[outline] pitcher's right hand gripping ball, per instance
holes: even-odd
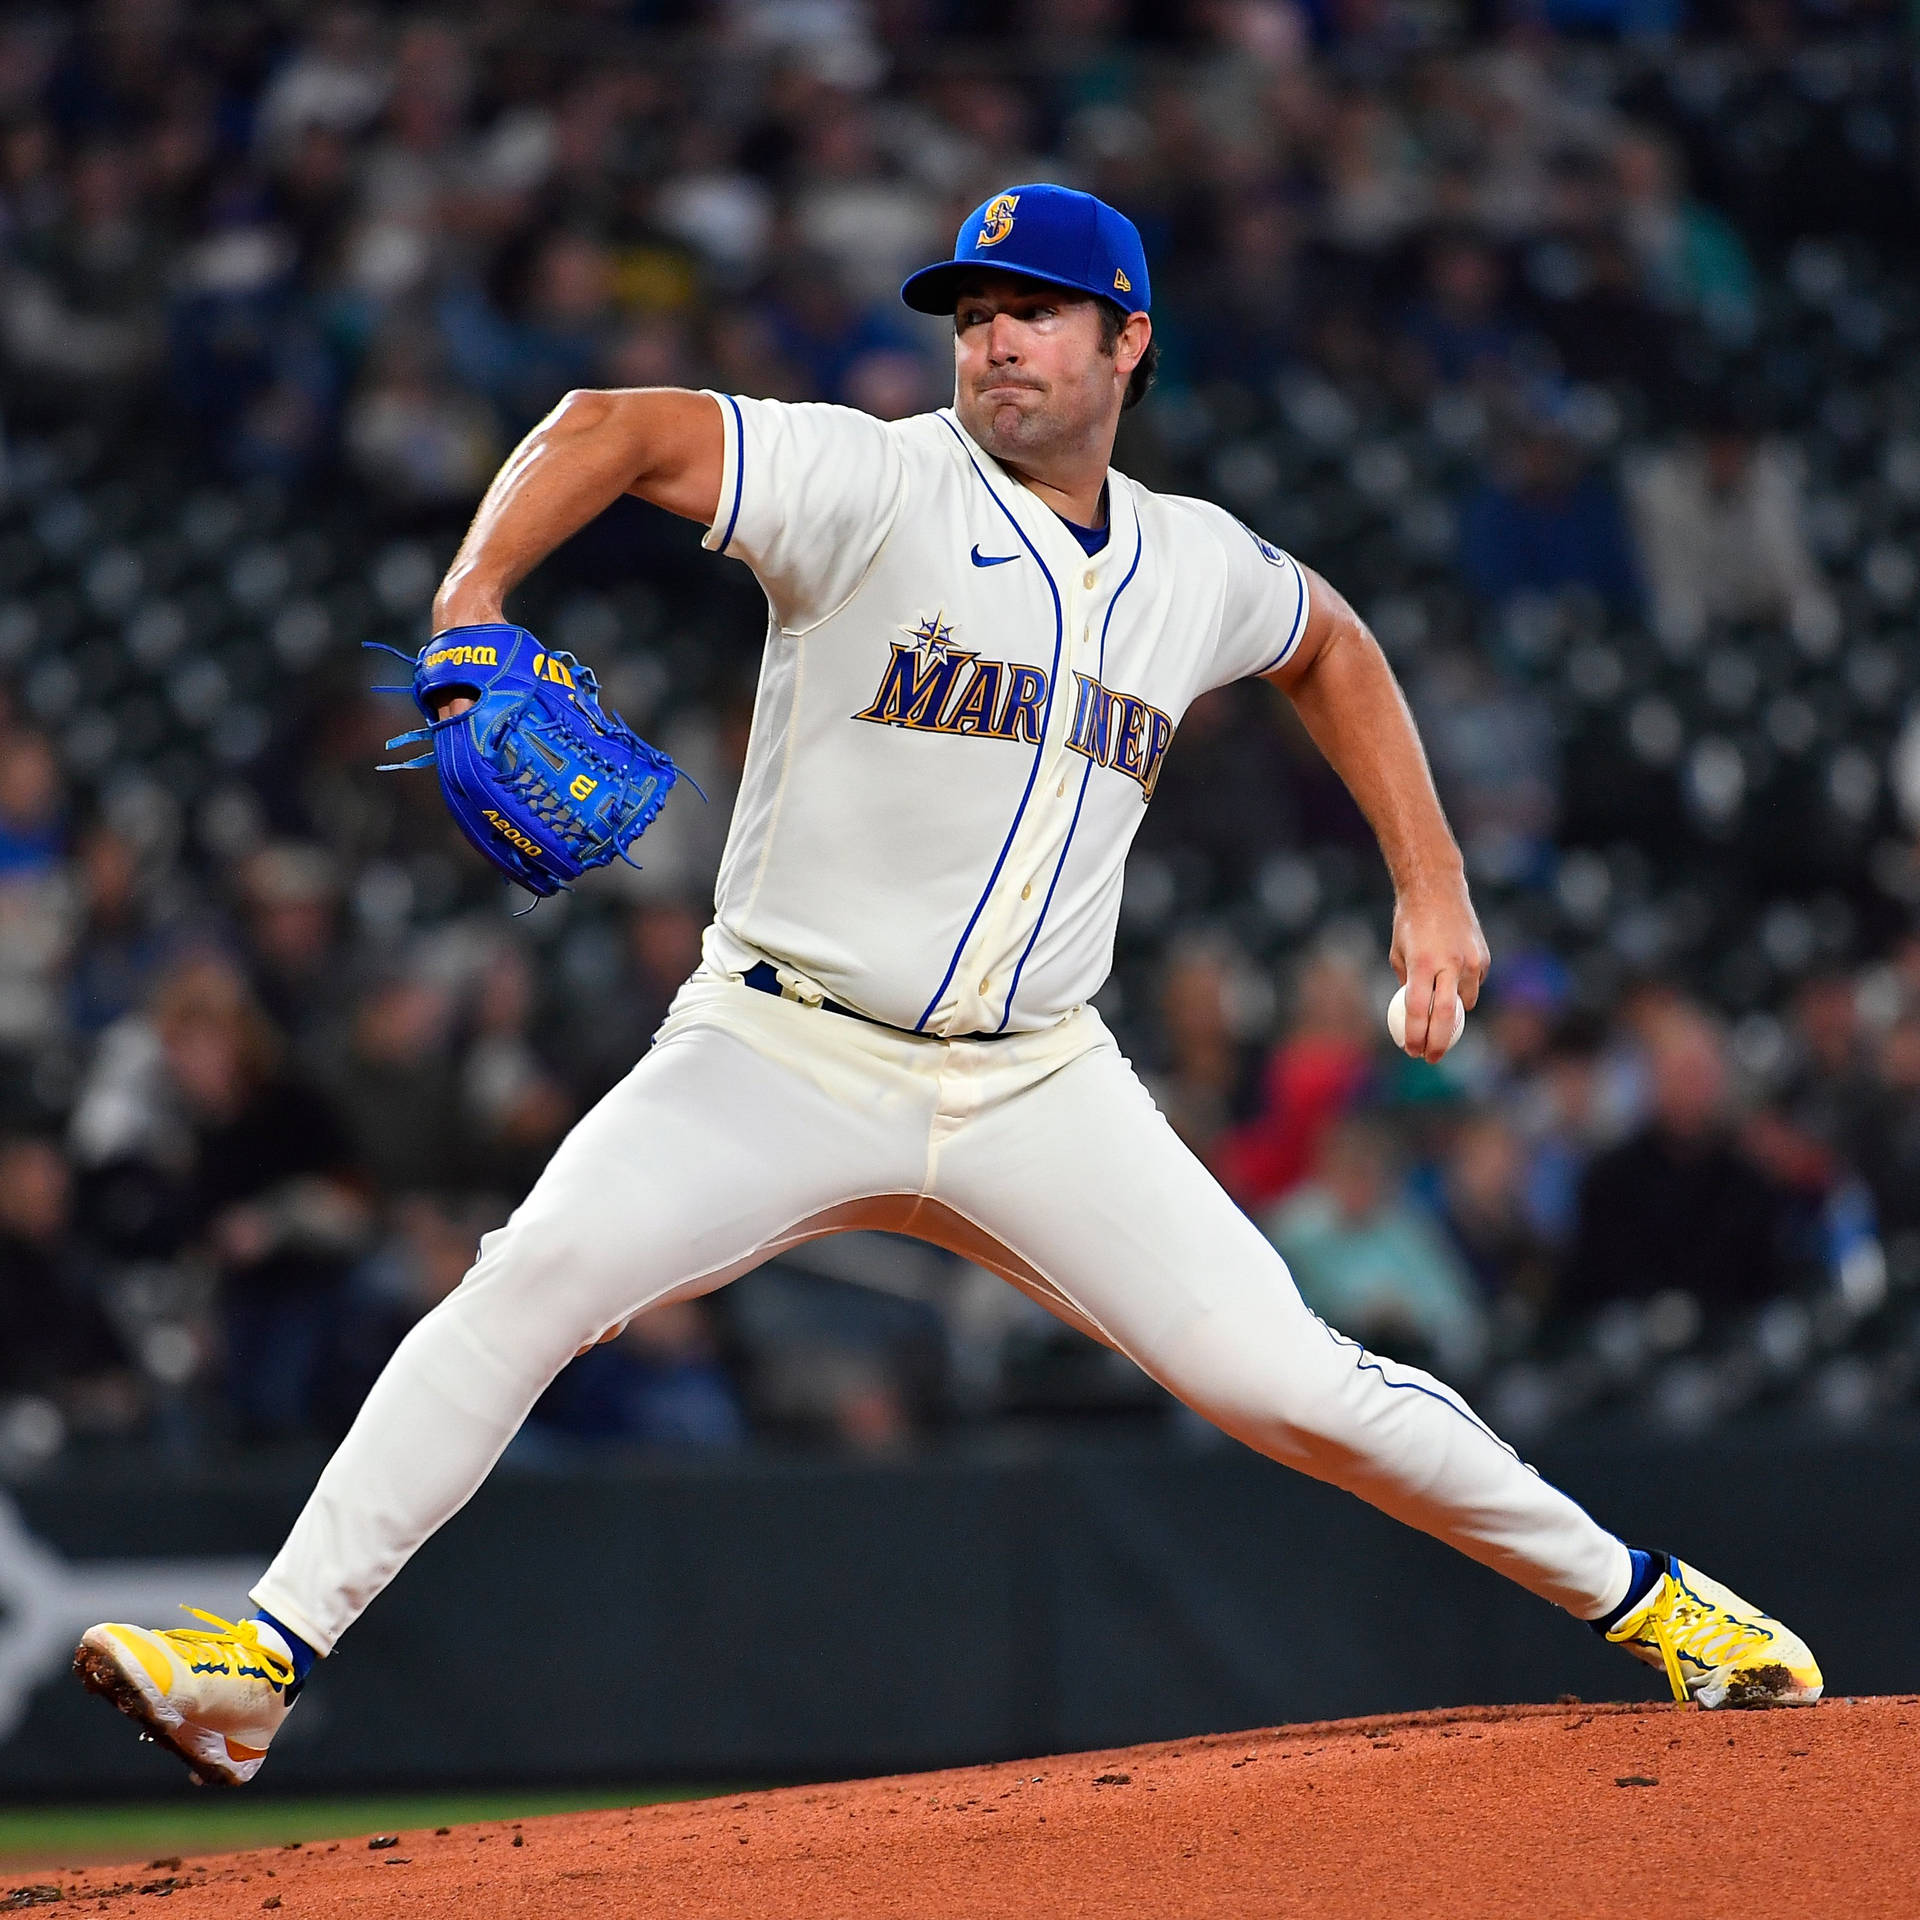
[[[644,741],[600,702],[596,677],[570,654],[545,649],[530,631],[504,622],[449,628],[426,643],[417,660],[411,686],[378,690],[410,692],[429,724],[387,742],[389,750],[427,743],[431,751],[381,768],[383,772],[434,764],[449,811],[467,839],[512,882],[543,898],[562,890],[582,873],[623,857],[655,818],[681,774],[669,757]],[[471,708],[436,720],[435,708],[456,693],[473,699]]]

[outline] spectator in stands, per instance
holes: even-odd
[[[762,266],[774,219],[774,200],[764,184],[738,168],[723,131],[698,121],[684,129],[674,157],[674,172],[661,186],[653,199],[653,220],[658,227],[696,250],[712,272],[735,284],[749,282]]]
[[[428,260],[451,219],[472,158],[462,137],[474,77],[468,38],[453,21],[415,14],[401,24],[388,66],[378,76],[385,84],[378,128],[371,128],[358,182],[361,216],[384,244],[402,248],[413,239]],[[365,101],[364,91],[349,109],[342,99],[334,124],[357,119]]]
[[[1457,1256],[1473,1276],[1482,1300],[1511,1314],[1522,1326],[1537,1322],[1551,1299],[1554,1265],[1551,1251],[1528,1215],[1525,1186],[1527,1165],[1524,1141],[1503,1113],[1486,1108],[1455,1121],[1447,1142],[1441,1178],[1441,1220]]]
[[[1264,383],[1297,352],[1298,307],[1302,297],[1299,257],[1303,224],[1293,206],[1275,194],[1233,207],[1226,219],[1218,262],[1175,307],[1167,333],[1179,342],[1192,379],[1197,385],[1221,379],[1252,387]]]
[[[1713,622],[1771,621],[1827,636],[1838,629],[1838,610],[1810,550],[1799,462],[1786,446],[1759,436],[1753,404],[1738,394],[1722,392],[1701,409],[1697,430],[1668,447],[1645,455],[1628,465],[1628,499],[1657,629],[1670,643],[1690,644]]]
[[[58,1146],[43,1138],[15,1135],[0,1140],[0,1326],[0,1399],[26,1395],[53,1405],[65,1427],[94,1432],[126,1431],[138,1420],[143,1402],[137,1378],[105,1312],[99,1292],[100,1270],[74,1234],[71,1172]]]
[[[16,731],[0,738],[0,1050],[30,1055],[58,1037],[65,1008],[60,976],[71,940],[70,909],[62,859],[65,844],[64,793],[58,761],[49,742],[37,732]]]
[[[873,111],[864,100],[845,95],[825,99],[805,123],[804,147],[792,204],[794,237],[802,248],[830,259],[851,300],[858,305],[890,301],[903,276],[937,239],[939,224],[935,204],[922,186],[878,152]]]
[[[1675,1009],[1653,1029],[1649,1047],[1653,1111],[1647,1126],[1594,1160],[1581,1186],[1577,1224],[1556,1301],[1562,1316],[1582,1317],[1612,1298],[1644,1299],[1669,1290],[1690,1293],[1709,1311],[1754,1306],[1809,1279],[1790,1242],[1787,1195],[1742,1152],[1736,1138],[1725,1043],[1717,1027],[1696,1009]]]
[[[266,1436],[297,1434],[312,1424],[328,1338],[352,1261],[364,1242],[368,1218],[345,1128],[330,1100],[289,1070],[280,1041],[234,972],[204,960],[179,969],[160,985],[152,1017],[170,1093],[187,1127],[184,1223],[218,1271],[227,1344],[226,1383],[230,1405],[243,1431]]]
[[[570,1080],[581,1095],[593,1100],[624,1076],[646,1051],[675,994],[700,963],[701,937],[707,916],[703,906],[686,899],[669,896],[636,904],[626,913],[618,972],[604,990],[578,996],[569,1007],[562,1035]]]
[[[1720,213],[1685,192],[1681,164],[1674,150],[1656,134],[1636,126],[1621,137],[1614,151],[1614,165],[1622,201],[1621,226],[1649,297],[1672,310],[1702,314],[1722,337],[1745,339],[1755,321],[1756,280],[1748,251],[1739,234]]]
[[[1357,85],[1346,90],[1332,105],[1325,131],[1326,228],[1334,244],[1361,254],[1383,253],[1418,226],[1429,204],[1430,187],[1418,148],[1391,102],[1380,92]]]
[[[842,290],[831,261],[803,258],[786,266],[765,308],[781,358],[801,372],[813,397],[844,402],[854,370],[877,354],[899,354],[916,359],[918,344],[913,335],[882,308],[860,306]]]
[[[1620,615],[1634,612],[1639,602],[1640,584],[1633,550],[1617,498],[1605,478],[1586,463],[1564,420],[1548,405],[1538,405],[1507,437],[1492,472],[1468,498],[1462,512],[1459,566],[1481,597],[1498,605],[1522,593],[1550,595],[1572,588],[1587,589]]]
[[[1182,720],[1176,749],[1166,759],[1136,843],[1140,850],[1202,862],[1220,894],[1240,898],[1254,886],[1259,868],[1279,850],[1297,845],[1305,838],[1345,837],[1350,824],[1365,832],[1356,810],[1287,707],[1263,685],[1244,684],[1218,689],[1195,701]]]
[[[1355,1106],[1369,1083],[1381,1030],[1358,965],[1335,951],[1326,951],[1308,960],[1295,988],[1292,1030],[1271,1055],[1264,1072],[1261,1106],[1254,1116],[1219,1140],[1214,1167],[1227,1190],[1249,1211],[1262,1210],[1287,1194],[1315,1164],[1322,1139],[1332,1125]]]
[[[709,1305],[705,1300],[688,1300],[654,1307],[564,1369],[530,1416],[541,1430],[574,1439],[668,1448],[709,1450],[737,1447],[747,1439],[747,1427],[739,1396],[722,1359]]]
[[[1160,1029],[1163,1051],[1158,1067],[1144,1074],[1148,1088],[1168,1122],[1198,1157],[1211,1163],[1218,1142],[1231,1126],[1247,1118],[1258,1087],[1258,1060],[1237,1029],[1234,1002],[1240,986],[1235,955],[1219,940],[1190,937],[1176,944],[1167,960],[1160,987]]]
[[[1627,246],[1608,227],[1582,234],[1577,242],[1562,237],[1539,249],[1536,293],[1541,330],[1557,356],[1562,374],[1572,382],[1618,389],[1634,389],[1661,403],[1671,387],[1674,334],[1671,318],[1648,299]]]
[[[319,1398],[323,1423],[332,1428],[345,1428],[385,1364],[412,1326],[458,1286],[476,1258],[480,1237],[504,1224],[509,1208],[504,1200],[480,1194],[428,1194],[414,1191],[390,1206],[386,1232],[354,1269],[331,1340]]]
[[[1871,1187],[1882,1236],[1891,1246],[1904,1241],[1904,1252],[1920,1249],[1920,1009],[1910,1004],[1899,1014],[1879,1042],[1876,1086],[1854,1123],[1849,1143],[1853,1160]]]
[[[0,739],[0,885],[46,878],[56,871],[64,848],[64,800],[60,764],[51,744],[41,733],[18,729]]]
[[[1534,688],[1502,679],[1483,655],[1458,648],[1432,659],[1414,679],[1413,699],[1441,793],[1475,882],[1503,884],[1539,877],[1550,860],[1559,786],[1559,750],[1551,704]]]
[[[46,119],[23,114],[9,120],[0,139],[0,200],[11,245],[23,259],[31,259],[59,223],[65,196],[54,130]],[[19,56],[17,40],[7,50],[17,61]]]
[[[696,530],[624,502],[525,585],[513,611],[647,693],[630,711],[714,796],[670,807],[630,872],[543,907],[518,958],[488,965],[500,894],[448,825],[433,782],[369,776],[405,706],[363,694],[362,636],[417,646],[425,596],[496,456],[568,384],[692,384],[904,414],[946,395],[945,345],[896,318],[894,269],[1005,180],[1064,176],[1108,191],[1146,230],[1167,360],[1161,397],[1130,419],[1122,465],[1155,486],[1220,497],[1336,579],[1354,579],[1416,698],[1495,940],[1493,992],[1446,1077],[1395,1062],[1396,1088],[1467,1087],[1492,1110],[1438,1140],[1435,1202],[1488,1273],[1516,1265],[1501,1120],[1521,1137],[1524,1216],[1556,1248],[1578,1238],[1589,1165],[1631,1135],[1685,1194],[1743,1148],[1799,1189],[1799,1221],[1868,1174],[1897,1276],[1920,1268],[1920,1024],[1920,944],[1857,982],[1819,977],[1782,1001],[1746,930],[1765,901],[1828,890],[1852,909],[1863,960],[1920,890],[1920,719],[1909,620],[1920,457],[1896,401],[1913,385],[1913,179],[1892,17],[1847,15],[1845,59],[1806,62],[1825,28],[1770,0],[1741,10],[1733,43],[1696,18],[1685,54],[1564,48],[1553,36],[1660,14],[1667,0],[1559,0],[1512,32],[1475,20],[1409,60],[1406,10],[1366,4],[1014,7],[994,45],[902,42],[911,7],[628,7],[450,13],[403,5],[201,9],[141,1],[0,17],[0,660],[0,968],[0,1103],[6,1116],[69,1115],[88,1235],[170,1297],[165,1329],[199,1339],[197,1120],[147,1010],[158,981],[190,970],[194,941],[231,937],[288,1048],[275,1071],[337,1094],[395,1263],[431,1275],[373,1346],[461,1272],[487,1216],[468,1183],[522,1184],[536,1141],[632,1067],[692,966],[739,768],[763,612],[747,574],[699,555]],[[1237,1076],[1226,962],[1170,945],[1183,925],[1221,926],[1262,966],[1348,914],[1385,925],[1383,880],[1360,814],[1270,688],[1247,683],[1192,704],[1137,843],[1173,904],[1122,928],[1121,982],[1164,980],[1114,1015],[1122,1044],[1151,1061],[1159,1007],[1163,1106],[1251,1207],[1300,1188],[1325,1132],[1388,1066],[1370,993],[1309,970],[1263,1072]],[[741,1347],[757,1414],[889,1445],[935,1404],[895,1350],[940,1348],[924,1305],[910,1338],[822,1340],[811,1294]],[[1647,966],[1684,968],[1789,1026],[1786,1077],[1761,1113],[1696,1136],[1648,1115],[1674,989],[1617,983]],[[1695,717],[1638,623],[1641,574],[1670,656],[1726,624],[1793,628],[1705,650],[1759,669],[1712,723],[1740,739],[1750,833],[1705,849],[1625,752],[1685,771]],[[176,702],[214,664],[230,700],[286,716],[272,752],[242,770]],[[1589,1017],[1521,1003],[1511,970],[1519,942],[1555,945]],[[1592,461],[1610,441],[1607,402],[1534,384],[1555,376],[1609,387],[1635,538]],[[1735,356],[1760,385],[1681,420],[1674,390]],[[218,826],[236,777],[255,789],[272,838],[251,854]],[[621,1431],[634,1355],[608,1351],[589,1424]],[[320,1360],[310,1417],[336,1422],[364,1376]],[[1554,869],[1538,854],[1556,831],[1608,852]],[[1633,1277],[1609,1256],[1581,1269],[1608,1296]],[[1491,453],[1488,483],[1463,500],[1458,475]],[[1524,597],[1566,594],[1557,626]],[[1780,282],[1759,298],[1756,247]]]
[[[1285,1258],[1307,1304],[1338,1330],[1404,1360],[1432,1362],[1441,1372],[1462,1376],[1477,1366],[1487,1343],[1484,1318],[1472,1278],[1429,1219],[1401,1199],[1394,1142],[1378,1120],[1355,1116],[1332,1125],[1320,1139],[1313,1178],[1263,1217],[1263,1229]]]
[[[0,295],[0,320],[9,354],[18,368],[56,386],[61,405],[81,413],[124,404],[129,386],[153,366],[160,354],[166,263],[160,237],[145,218],[134,155],[119,144],[98,144],[81,155],[69,169],[67,201],[60,219],[37,232],[29,229]]]
[[[280,64],[261,94],[254,123],[255,144],[271,158],[293,150],[307,131],[318,127],[338,136],[351,137],[363,133],[377,117],[392,81],[373,12],[364,6],[329,6],[314,13],[290,57]]]
[[[498,303],[471,285],[453,288],[439,305],[438,318],[453,367],[463,380],[492,399],[506,438],[518,439],[570,388],[593,384],[613,330],[612,266],[604,248],[587,233],[563,232],[545,239],[522,265],[509,258],[502,271],[509,289]]]
[[[402,506],[435,507],[475,499],[496,468],[503,452],[491,411],[473,395],[446,379],[437,366],[432,343],[415,333],[397,330],[385,334],[373,354],[365,381],[348,408],[344,431],[348,453],[361,473]]]
[[[1860,1020],[1856,982],[1843,971],[1819,971],[1801,983],[1793,997],[1789,1030],[1794,1053],[1779,1098],[1781,1118],[1806,1140],[1843,1165],[1872,1123],[1869,1117],[1876,1105],[1877,1087]]]
[[[1477,385],[1496,390],[1514,378],[1523,337],[1505,303],[1505,269],[1493,249],[1472,232],[1458,229],[1436,235],[1426,247],[1423,290],[1402,321],[1402,337],[1416,364],[1421,385],[1449,387]]]
[[[170,943],[158,922],[152,876],[143,874],[137,850],[126,837],[103,824],[85,833],[74,864],[79,891],[77,930],[68,975],[69,1014],[75,1030],[83,1036],[96,1036],[143,1004],[169,953]]]
[[[537,978],[523,948],[500,941],[486,957],[473,984],[470,1025],[459,1069],[464,1128],[473,1148],[477,1183],[519,1199],[530,1187],[577,1114],[571,1095],[535,1042]]]
[[[254,994],[270,1019],[298,1048],[316,1044],[328,1037],[345,1010],[353,984],[342,964],[338,874],[335,864],[324,850],[301,842],[274,843],[249,856],[239,874],[249,973]]]
[[[1558,1020],[1565,1009],[1570,989],[1567,969],[1551,951],[1522,949],[1502,956],[1482,993],[1475,1011],[1495,1055],[1497,1083],[1503,1095],[1510,1096],[1530,1084],[1546,1062]]]
[[[442,1191],[462,1183],[471,1162],[451,1045],[452,999],[445,985],[418,972],[401,972],[376,981],[364,991],[353,1011],[347,1043],[335,1051],[326,1083],[352,1143],[353,1159],[384,1198]]]
[[[1558,1254],[1567,1247],[1577,1227],[1580,1192],[1590,1160],[1606,1140],[1601,1087],[1605,1032],[1599,1020],[1576,1010],[1554,1022],[1536,1071],[1509,1092],[1510,1109],[1523,1142],[1522,1205],[1532,1231]]]
[[[349,254],[347,243],[353,208],[355,153],[346,139],[335,129],[315,123],[301,128],[290,151],[279,159],[272,173],[272,207],[275,226],[286,233],[294,250],[294,276],[306,298],[332,306],[337,323],[358,330],[377,296],[395,291],[384,275],[392,273],[392,263]]]
[[[275,221],[269,197],[249,181],[234,176],[216,190],[205,211],[206,232],[175,264],[167,325],[173,398],[230,473],[297,478],[318,455],[334,424],[341,370],[299,285],[295,247]]]

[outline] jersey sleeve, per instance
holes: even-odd
[[[850,408],[814,403],[786,403],[711,393],[720,408],[725,442],[719,508],[702,544],[744,561],[759,579],[782,629],[801,633],[836,611],[857,589],[894,524],[906,491],[906,468],[895,437],[879,420]]]
[[[1270,672],[1290,659],[1304,632],[1310,607],[1306,575],[1291,555],[1257,535],[1223,509],[1211,508],[1208,514],[1223,552],[1226,572],[1222,616],[1210,684],[1216,686]]]

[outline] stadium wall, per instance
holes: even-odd
[[[801,1460],[548,1474],[501,1470],[348,1637],[276,1747],[269,1791],[307,1791],[372,1785],[771,1780],[871,1773],[1321,1718],[1463,1703],[1657,1696],[1661,1688],[1566,1617],[1349,1499],[1239,1451],[1022,1453],[1002,1446],[991,1454],[871,1464]],[[1823,1659],[1832,1693],[1920,1690],[1906,1610],[1920,1579],[1920,1535],[1901,1522],[1920,1472],[1920,1437],[1812,1442],[1798,1429],[1669,1444],[1587,1441],[1543,1454],[1541,1467],[1633,1538],[1673,1545],[1800,1626]],[[197,1477],[69,1471],[0,1499],[0,1794],[16,1797],[172,1790],[177,1775],[61,1674],[75,1633],[119,1594],[241,1605],[238,1570],[264,1559],[297,1509],[307,1472],[264,1466]]]

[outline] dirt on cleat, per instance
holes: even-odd
[[[198,1770],[203,1763],[199,1756],[178,1742],[166,1728],[153,1720],[144,1697],[128,1683],[105,1655],[83,1643],[76,1651],[71,1669],[87,1690],[102,1697],[137,1725],[141,1741],[162,1746],[187,1765],[190,1782],[196,1786],[235,1786],[240,1782],[204,1777]]]
[[[1794,1686],[1792,1675],[1784,1665],[1768,1665],[1740,1670],[1730,1678],[1722,1704],[1726,1708],[1764,1709],[1776,1705]]]

